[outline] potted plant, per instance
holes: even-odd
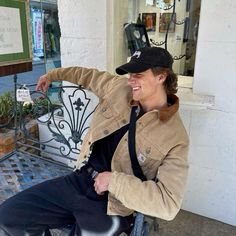
[[[14,99],[10,92],[5,92],[0,98],[0,157],[14,150],[15,146],[15,135],[16,137],[15,129],[17,128],[17,138],[21,138],[24,132],[27,132],[33,139],[38,139],[38,125],[35,119],[47,113],[48,113],[49,105],[48,101],[44,97],[40,97],[35,99],[31,102],[17,103],[15,111],[17,118],[17,126],[21,127],[15,127],[14,124]],[[50,108],[55,106],[56,105],[51,105]]]
[[[12,97],[10,92],[5,92],[4,94],[0,96],[0,128],[8,126],[11,122],[13,118],[14,112],[14,101]]]

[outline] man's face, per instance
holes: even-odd
[[[142,104],[142,102],[147,102],[152,101],[157,98],[158,94],[158,92],[163,83],[163,80],[161,83],[160,79],[159,79],[161,75],[154,76],[154,75],[151,69],[149,69],[145,71],[140,73],[130,73],[129,75],[128,84],[131,88],[132,90],[133,100],[138,101]]]

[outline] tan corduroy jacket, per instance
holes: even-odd
[[[134,210],[149,215],[168,220],[173,219],[179,211],[183,197],[186,181],[188,169],[188,164],[187,157],[189,140],[178,112],[179,103],[177,96],[173,95],[168,97],[169,101],[173,104],[161,110],[154,110],[146,113],[136,122],[136,150],[138,159],[141,167],[148,180],[143,182],[133,175],[128,148],[127,137],[127,133],[123,136],[118,145],[113,156],[111,165],[112,171],[112,177],[108,187],[109,194],[108,201],[107,213],[111,215],[119,215],[126,216],[132,214]],[[132,104],[131,97],[131,90],[127,83],[127,78],[112,75],[106,72],[101,72],[95,69],[91,69],[76,67],[70,68],[62,68],[51,71],[47,75],[50,81],[63,80],[78,84],[91,91],[99,97],[100,101],[98,106],[95,111],[88,133],[84,139],[80,154],[77,163],[77,168],[88,157],[93,143],[119,129],[128,123]]]

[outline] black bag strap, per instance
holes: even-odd
[[[142,181],[146,181],[147,180],[143,173],[143,172],[139,164],[136,153],[135,144],[135,139],[136,123],[138,107],[137,106],[133,106],[131,111],[129,128],[128,137],[128,145],[131,162],[132,168],[135,176],[142,180]]]

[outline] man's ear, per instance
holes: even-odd
[[[157,74],[157,78],[159,82],[163,84],[165,81],[167,77],[167,74],[166,73],[162,73],[158,75]]]

